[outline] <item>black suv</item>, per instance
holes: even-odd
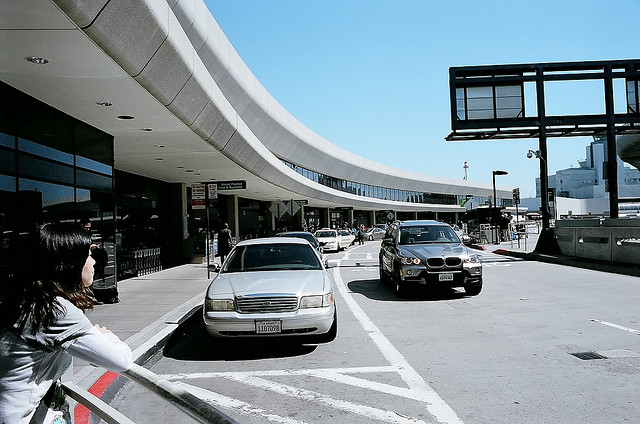
[[[473,296],[479,294],[482,288],[482,264],[477,254],[463,244],[451,226],[445,223],[434,221],[421,221],[396,221],[388,227],[379,252],[380,280],[384,283],[392,281],[395,286],[395,291],[399,294],[410,284],[422,285],[429,288],[446,287],[464,287],[466,294]]]

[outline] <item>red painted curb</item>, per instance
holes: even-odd
[[[103,374],[87,391],[97,397],[101,397],[109,386],[119,375],[118,373],[109,371]],[[74,410],[74,422],[77,424],[90,424],[90,410],[83,405],[77,404]]]

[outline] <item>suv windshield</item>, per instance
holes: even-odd
[[[458,237],[451,227],[442,225],[429,225],[425,226],[418,226],[400,227],[400,239],[399,244],[403,245],[410,244],[441,243],[461,243]]]
[[[319,270],[323,269],[322,265],[310,245],[306,244],[293,244],[280,243],[276,244],[262,244],[243,246],[237,246],[225,264],[221,272],[225,273],[230,272],[240,272],[274,270]]]

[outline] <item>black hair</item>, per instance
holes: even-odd
[[[49,326],[65,311],[56,297],[63,297],[79,308],[84,310],[93,308],[89,296],[92,292],[82,283],[82,271],[88,256],[91,243],[90,234],[74,223],[48,223],[39,226],[21,240],[15,272],[9,282],[10,288],[0,299],[0,328],[15,326],[22,331],[28,320],[31,332],[35,333],[41,329]]]

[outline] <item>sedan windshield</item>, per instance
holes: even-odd
[[[440,226],[414,226],[401,228],[400,235],[400,244],[406,245],[407,244],[443,243],[460,243],[460,241],[453,229],[447,226],[442,225]]]
[[[278,243],[276,244],[261,244],[242,246],[238,246],[231,254],[229,258],[225,263],[221,272],[225,273],[230,272],[240,272],[274,270],[319,270],[323,269],[321,263],[309,244],[294,244]]]
[[[337,233],[334,231],[319,231],[317,232],[316,233],[316,237],[320,238],[337,237]]]

